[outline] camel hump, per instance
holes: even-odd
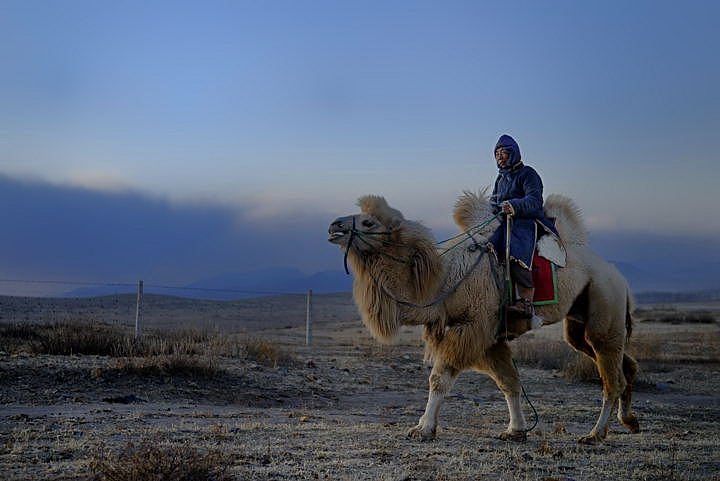
[[[484,187],[477,193],[469,191],[464,191],[462,195],[457,200],[454,207],[454,220],[463,232],[483,222],[492,215],[487,195],[488,187]]]
[[[545,215],[550,218],[554,218],[556,227],[561,237],[565,243],[584,245],[588,244],[588,232],[585,225],[581,209],[577,206],[573,200],[565,196],[557,194],[552,194],[547,196],[544,205]]]

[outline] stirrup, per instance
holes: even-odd
[[[525,318],[531,319],[534,315],[534,310],[533,303],[529,299],[523,298],[519,298],[513,306],[508,306],[507,310],[511,313],[518,316]]]

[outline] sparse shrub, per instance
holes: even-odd
[[[248,339],[240,344],[242,355],[245,359],[262,364],[274,367],[281,365],[286,365],[292,363],[292,357],[278,348],[278,347],[265,340],[253,339]]]
[[[92,467],[97,481],[137,481],[142,480],[165,481],[225,481],[231,479],[227,471],[231,465],[229,456],[216,452],[203,453],[188,446],[172,446],[164,447],[148,442],[139,445],[129,444],[122,452],[108,458],[102,457],[94,461]]]
[[[125,336],[119,328],[105,324],[93,323],[84,324],[76,323],[54,323],[45,330],[35,349],[36,353],[56,355],[71,355],[75,354],[90,355],[112,355]]]
[[[563,377],[573,380],[584,381],[594,381],[599,380],[599,375],[595,364],[588,356],[579,353],[575,353],[574,358],[563,367],[562,372]]]
[[[40,338],[39,330],[37,325],[28,323],[20,323],[14,322],[12,323],[6,323],[0,324],[0,338],[4,339],[12,339],[24,341],[37,339]]]
[[[114,369],[120,372],[143,376],[183,376],[201,378],[215,377],[222,372],[214,358],[207,357],[194,356],[179,354],[135,358],[135,357],[120,358],[115,363]]]
[[[206,330],[181,329],[177,330],[149,330],[136,340],[133,334],[119,326],[96,322],[85,323],[73,322],[43,324],[29,323],[10,323],[0,324],[0,349],[12,352],[23,350],[37,354],[64,355],[76,354],[121,357],[171,355],[196,355],[219,354],[224,350],[222,345],[226,342],[224,338]]]
[[[677,324],[688,323],[712,324],[716,322],[716,317],[711,311],[705,310],[690,310],[686,311],[675,308],[660,308],[656,309],[636,310],[635,316],[643,322],[653,322]]]
[[[599,379],[594,362],[587,356],[577,352],[564,342],[556,341],[546,341],[520,338],[513,343],[513,355],[519,364],[529,367],[541,369],[552,369],[560,371],[563,377],[574,380],[587,381],[593,381]]]
[[[561,370],[569,362],[574,358],[574,351],[566,343],[559,341],[546,341],[521,337],[512,343],[513,356],[515,360],[523,366],[541,369],[552,369]]]
[[[636,337],[631,339],[628,348],[628,352],[637,360],[661,360],[662,354],[661,343],[659,339],[646,336],[642,337]]]
[[[122,342],[124,335],[120,329],[111,325],[99,323],[62,323],[40,324],[27,322],[25,323],[8,323],[0,325],[0,349],[15,352],[23,350],[38,354],[65,355],[81,354],[86,355],[112,355],[117,345]]]
[[[75,354],[107,356],[120,358],[115,367],[121,371],[147,375],[154,374],[184,374],[202,376],[213,375],[219,371],[213,358],[223,355],[237,357],[268,366],[289,365],[294,361],[291,356],[269,341],[257,339],[239,339],[234,336],[221,335],[209,330],[182,329],[174,330],[148,330],[136,339],[131,331],[124,332],[121,327],[102,323],[59,323],[47,324],[25,323],[0,324],[0,349],[15,353],[22,349],[36,354],[67,355]]]

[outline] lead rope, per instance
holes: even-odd
[[[505,272],[505,279],[504,300],[500,308],[500,318],[502,319],[504,315],[505,335],[507,338],[507,323],[506,308],[512,301],[512,284],[510,272],[510,245],[512,230],[512,215],[506,215],[506,227]],[[534,418],[534,423],[529,429],[520,430],[526,434],[534,429],[538,425],[539,419],[537,412],[529,398],[520,379],[518,367],[513,357],[512,361],[515,368],[518,373],[518,379],[520,383],[522,393],[524,398],[532,410]],[[498,326],[498,332],[502,329]]]
[[[537,412],[529,397],[526,392],[522,383],[522,381],[520,381],[521,390],[524,398],[532,410],[534,418],[534,424],[529,428],[521,431],[527,433],[535,429],[539,422],[539,417]],[[516,370],[519,373],[516,362],[512,359],[513,364]]]
[[[344,261],[344,268],[347,275],[350,275],[347,263],[348,255],[351,248],[354,237],[356,231],[355,226],[355,218],[353,215],[352,220],[353,223],[348,244],[346,248],[343,261]]]

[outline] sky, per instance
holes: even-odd
[[[582,207],[591,231],[607,235],[693,237],[703,245],[720,245],[720,216],[714,210],[718,202],[720,123],[719,3],[711,1],[545,1],[240,1],[174,2],[0,0],[0,174],[2,183],[24,188],[16,199],[41,200],[51,192],[86,201],[53,216],[81,215],[91,198],[113,199],[127,208],[112,215],[124,219],[131,203],[155,205],[159,217],[182,209],[195,230],[205,229],[240,242],[283,225],[324,226],[334,217],[356,211],[355,200],[368,192],[383,195],[409,218],[422,220],[437,232],[452,231],[451,208],[459,193],[492,184],[497,173],[491,150],[501,133],[516,137],[526,163],[539,170],[547,193],[568,194]],[[80,272],[46,269],[22,249],[24,236],[34,235],[45,220],[40,213],[3,253],[14,252],[15,274],[56,275],[123,277],[122,269]],[[281,251],[266,254],[267,264],[292,263],[308,271],[326,268],[337,253],[322,252],[287,261]],[[218,213],[212,228],[202,223],[203,209]],[[158,217],[144,214],[142,221],[152,225]],[[159,265],[166,280],[179,280]],[[226,255],[243,256],[228,247]]]

